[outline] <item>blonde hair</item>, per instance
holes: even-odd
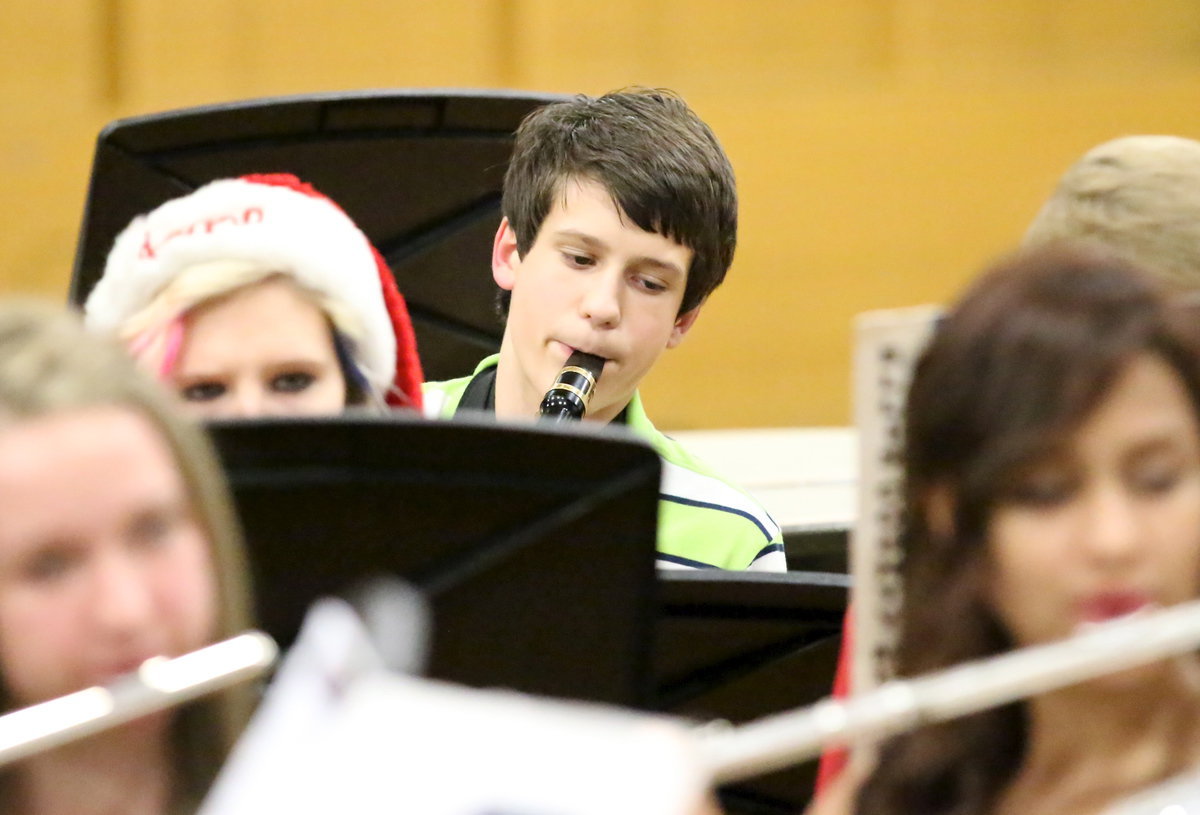
[[[182,475],[193,508],[211,546],[218,596],[217,639],[223,639],[250,628],[251,598],[244,549],[232,505],[215,453],[200,428],[175,413],[169,398],[158,385],[144,376],[118,345],[86,331],[77,316],[49,304],[32,301],[0,302],[0,428],[22,420],[100,406],[126,407],[144,417],[162,434]],[[253,689],[242,687],[206,698],[184,709],[175,722],[177,799],[197,802],[235,741],[253,707]],[[0,710],[12,704],[0,684]]]
[[[254,261],[235,259],[224,259],[193,264],[182,269],[141,309],[125,320],[118,329],[118,337],[142,366],[160,379],[165,379],[173,370],[183,337],[185,317],[194,309],[217,302],[251,286],[273,279],[285,280],[324,314],[332,329],[336,349],[339,337],[345,340],[346,364],[355,366],[356,370],[343,372],[347,378],[348,395],[361,393],[363,400],[375,405],[384,405],[385,394],[376,393],[363,373],[364,364],[356,350],[362,346],[364,335],[362,320],[354,309],[340,299],[302,284],[290,273]]]
[[[1027,247],[1065,240],[1082,240],[1095,243],[1152,272],[1173,288],[1187,291],[1200,289],[1200,141],[1169,135],[1135,135],[1112,140],[1092,148],[1065,172],[1049,200],[1044,204],[1027,231],[1024,242]]]

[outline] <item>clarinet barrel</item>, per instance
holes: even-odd
[[[604,358],[576,350],[571,355],[542,400],[539,410],[541,418],[553,421],[580,420],[584,417],[591,397],[604,365]]]

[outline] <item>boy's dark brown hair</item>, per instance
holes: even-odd
[[[514,232],[521,255],[528,253],[555,199],[569,179],[588,179],[603,185],[620,211],[643,230],[660,234],[693,251],[680,313],[696,308],[721,283],[732,260],[736,243],[737,213],[736,185],[731,164],[710,128],[673,92],[658,89],[628,88],[595,98],[582,95],[568,101],[549,104],[530,113],[518,128],[504,183],[503,212]]]

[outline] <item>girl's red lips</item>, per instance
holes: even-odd
[[[1080,618],[1082,622],[1099,623],[1130,615],[1150,605],[1152,601],[1148,595],[1137,591],[1113,591],[1099,593],[1085,598],[1079,605]]]

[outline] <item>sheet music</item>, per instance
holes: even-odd
[[[476,690],[389,673],[364,654],[365,634],[348,606],[332,601],[314,608],[260,710],[202,808],[201,815],[260,815],[264,812],[360,815],[405,812],[426,815],[641,815],[681,815],[694,811],[708,788],[692,735],[677,722],[598,706],[544,700],[509,692]]]
[[[1200,815],[1200,775],[1190,774],[1178,777],[1134,795],[1105,810],[1104,815]]]
[[[316,740],[330,727],[346,689],[355,678],[383,667],[370,642],[367,632],[353,609],[345,601],[329,599],[316,602],[306,617],[300,635],[277,672],[264,699],[215,782],[197,815],[218,815],[273,811],[281,789],[285,790],[314,770]]]

